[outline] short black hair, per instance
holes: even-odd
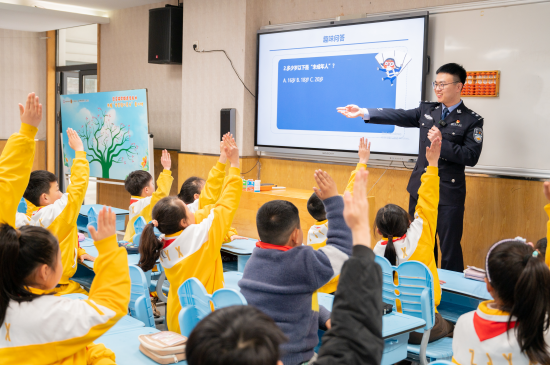
[[[457,77],[462,84],[465,84],[466,82],[467,75],[466,71],[463,66],[456,63],[447,63],[449,64],[442,65],[436,72],[436,74],[442,73],[446,73],[451,75]]]
[[[307,209],[311,216],[318,221],[322,221],[326,220],[326,213],[324,205],[320,198],[318,197],[316,193],[313,193],[310,197],[307,203]]]
[[[141,170],[137,170],[130,173],[125,180],[125,189],[133,196],[140,196],[144,188],[149,184],[153,177],[146,171]]]
[[[189,365],[227,365],[231,364],[250,365],[276,365],[281,356],[280,345],[288,341],[286,336],[270,317],[252,306],[231,306],[214,311],[198,323],[191,333],[186,344],[186,360]]]
[[[546,238],[541,238],[541,239],[537,241],[534,248],[540,252],[543,258],[546,256],[547,242],[547,238],[545,237]]]
[[[256,221],[258,233],[261,241],[267,243],[278,245],[284,245],[288,240],[291,234],[295,229],[300,227],[299,211],[293,203],[283,200],[273,200],[262,205],[257,213]]]
[[[189,178],[182,184],[178,197],[181,200],[186,204],[190,204],[194,202],[195,198],[194,197],[195,194],[201,194],[201,186],[205,180],[197,176],[193,176]]]
[[[29,182],[23,196],[24,198],[36,206],[40,206],[40,196],[45,193],[48,194],[51,187],[51,183],[57,182],[57,177],[52,173],[48,171],[44,170],[39,170],[31,172]]]

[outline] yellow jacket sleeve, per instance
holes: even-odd
[[[547,241],[550,241],[550,204],[547,204],[544,208],[549,218],[549,220],[547,223]],[[550,268],[550,251],[547,247],[545,261],[546,259],[546,263]]]
[[[214,167],[210,171],[204,187],[200,195],[198,208],[201,209],[208,205],[215,204],[218,200],[224,184],[225,172],[226,165],[218,161]]]
[[[170,170],[164,170],[159,176],[157,180],[157,188],[155,192],[152,196],[150,204],[143,209],[140,215],[144,217],[145,221],[148,222],[152,220],[152,211],[157,202],[166,197],[169,196],[171,188],[173,182],[173,178]]]
[[[346,191],[350,192],[353,195],[354,190],[355,178],[357,171],[359,171],[362,169],[366,170],[367,169],[367,165],[366,164],[358,163],[355,170],[353,170],[349,179],[348,184],[345,190]]]
[[[71,181],[67,189],[67,204],[48,228],[55,236],[65,236],[64,232],[67,232],[73,229],[76,225],[77,220],[82,204],[83,204],[89,181],[89,163],[86,157],[86,151],[76,151],[71,170]]]
[[[211,249],[215,251],[219,251],[228,233],[239,204],[242,193],[242,179],[240,179],[240,169],[231,167],[219,200],[216,204],[210,205],[198,211],[195,216],[195,220],[197,224],[205,218],[214,210],[215,218],[209,231],[209,236],[208,243]]]
[[[15,227],[15,219],[19,203],[25,191],[28,184],[34,160],[35,146],[34,138],[38,130],[37,128],[24,123],[22,123],[19,132],[12,135],[8,140],[0,157],[0,190],[2,193],[2,203],[0,211],[0,223],[6,223]]]
[[[224,242],[222,243],[227,243],[231,242],[231,237],[237,235],[238,235],[238,233],[236,229],[232,227],[231,226],[227,234],[224,239]]]

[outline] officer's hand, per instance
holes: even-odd
[[[429,166],[438,167],[438,161],[440,156],[441,148],[441,140],[437,138],[432,142],[432,143],[431,147],[426,147],[426,157],[429,163]]]
[[[337,111],[342,114],[349,118],[355,118],[361,116],[362,118],[363,114],[362,109],[360,108],[356,105],[349,105],[345,107],[339,107],[338,106]]]
[[[550,202],[550,182],[545,182],[544,185],[544,193],[548,201],[549,200]]]
[[[432,127],[428,132],[428,137],[432,144],[437,137],[440,141],[442,140],[442,136],[441,132],[437,127],[433,126]]]

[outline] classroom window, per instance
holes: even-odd
[[[84,64],[97,64],[97,45],[98,41],[97,37],[98,31],[97,24],[77,27],[58,30],[57,35],[57,66],[68,66]]]

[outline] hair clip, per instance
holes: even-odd
[[[533,252],[532,256],[534,257],[538,257],[539,256],[539,252],[536,250],[534,251]]]

